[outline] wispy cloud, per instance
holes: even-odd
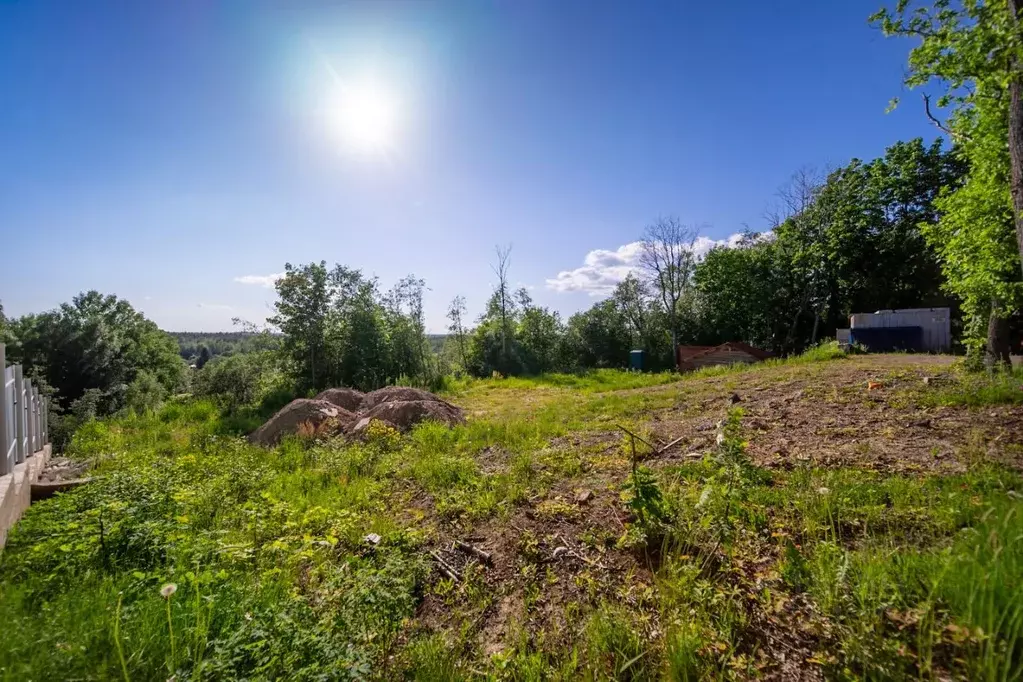
[[[285,273],[274,273],[267,275],[247,275],[234,277],[234,281],[240,283],[250,285],[258,285],[267,288],[273,288],[274,284],[285,276]]]
[[[632,273],[638,273],[640,266],[639,262],[642,249],[642,242],[636,241],[621,246],[615,250],[596,249],[587,253],[582,266],[574,269],[559,272],[556,277],[546,279],[546,287],[559,293],[584,292],[596,297],[609,295],[619,283]],[[724,239],[715,240],[700,236],[696,241],[693,250],[700,259],[715,246],[736,246],[743,235],[736,233]]]
[[[213,303],[207,303],[201,302],[197,304],[197,308],[209,310],[230,311],[234,309],[232,305]]]

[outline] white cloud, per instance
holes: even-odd
[[[233,281],[240,283],[250,285],[258,285],[267,288],[273,288],[275,283],[279,280],[284,278],[285,273],[274,273],[267,275],[247,275],[235,277]]]
[[[235,309],[231,306],[226,304],[209,303],[205,303],[201,302],[197,304],[197,307],[201,309],[212,310],[229,311]]]
[[[546,287],[559,293],[584,292],[596,297],[609,295],[618,283],[622,281],[631,273],[638,273],[642,242],[636,241],[621,246],[613,251],[601,249],[591,251],[585,256],[583,265],[579,268],[559,272],[556,277],[546,279]],[[724,239],[714,240],[702,236],[697,239],[694,245],[694,251],[699,259],[716,246],[726,246],[733,247],[739,243],[743,234],[735,233]]]

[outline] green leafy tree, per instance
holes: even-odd
[[[464,322],[466,315],[466,302],[464,296],[459,295],[452,299],[447,312],[447,318],[450,323],[448,329],[453,336],[458,349],[459,360],[463,368],[467,367],[466,338],[467,333]]]
[[[144,385],[148,396],[163,395],[181,390],[184,385],[186,368],[178,353],[175,341],[124,300],[92,291],[76,296],[72,301],[46,313],[24,316],[10,323],[8,333],[8,362],[23,364],[27,375],[37,375],[55,390],[55,399],[65,408],[92,390],[99,414],[107,414],[127,406],[129,397],[137,395]]]
[[[324,260],[319,263],[296,267],[289,263],[285,264],[285,276],[277,281],[275,285],[278,297],[275,307],[275,314],[267,321],[279,329],[283,335],[282,352],[289,362],[295,375],[300,378],[304,388],[320,389],[326,385],[327,376],[324,343],[327,318],[334,288]]]
[[[784,281],[785,266],[779,257],[779,249],[773,241],[760,239],[759,235],[747,234],[735,248],[719,247],[711,250],[696,268],[695,283],[701,299],[701,326],[704,331],[700,339],[703,343],[714,344],[730,341],[742,341],[761,348],[780,352],[784,344],[793,301]]]
[[[566,355],[572,359],[573,364],[579,367],[628,367],[629,353],[632,348],[632,343],[624,315],[612,299],[608,299],[592,306],[589,310],[573,315],[568,319],[566,337]]]
[[[562,338],[564,331],[559,314],[544,307],[535,306],[525,289],[518,291],[517,297],[521,313],[516,334],[516,340],[521,354],[525,372],[531,374],[540,374],[558,369],[561,365]]]
[[[955,141],[970,166],[970,178],[963,187],[941,200],[947,217],[942,228],[928,232],[941,254],[949,290],[962,295],[968,324],[968,342],[975,350],[981,346],[983,319],[987,318],[987,349],[992,361],[1008,362],[1008,317],[1020,308],[1015,284],[1023,270],[1023,58],[1023,38],[1020,31],[1018,0],[984,2],[977,0],[955,3],[945,0],[935,0],[931,5],[899,0],[893,9],[882,9],[871,18],[887,36],[910,36],[920,42],[910,52],[906,85],[914,87],[930,84],[942,89],[937,109],[948,109],[944,122],[931,109],[930,97],[924,94],[925,114]],[[1011,208],[1007,225],[1016,244],[1011,261],[1015,274],[1009,277],[1005,233],[1005,196]]]

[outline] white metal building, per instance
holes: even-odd
[[[859,313],[850,316],[850,334],[855,340],[857,329],[890,328],[920,328],[921,332],[922,351],[933,352],[950,352],[952,347],[950,308],[918,308],[914,309],[882,310],[872,313]]]

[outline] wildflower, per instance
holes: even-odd
[[[176,584],[172,583],[167,583],[161,588],[160,592],[161,596],[165,599],[169,599],[171,595],[175,593],[177,588]]]

